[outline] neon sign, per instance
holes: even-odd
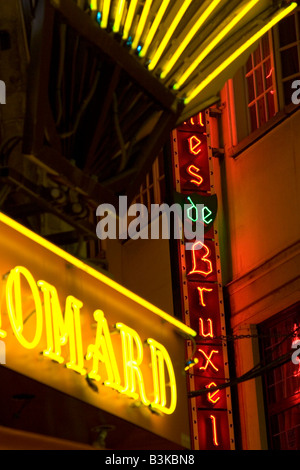
[[[69,343],[69,361],[65,364],[66,368],[100,382],[101,377],[99,373],[99,363],[105,364],[106,374],[103,384],[135,400],[140,400],[144,405],[162,413],[169,414],[174,413],[177,402],[177,391],[173,365],[167,350],[163,345],[151,338],[146,339],[146,343],[151,351],[151,361],[150,365],[153,377],[153,389],[150,394],[155,396],[153,402],[147,398],[141,366],[144,359],[144,346],[138,333],[133,329],[122,323],[117,323],[115,327],[121,338],[124,383],[122,383],[111,338],[103,311],[97,309],[94,313],[94,318],[97,323],[97,331],[94,343],[88,345],[85,357],[86,361],[93,360],[93,365],[90,371],[85,368],[80,315],[83,304],[80,300],[70,295],[66,298],[64,316],[61,307],[56,288],[42,280],[36,282],[28,269],[21,266],[12,269],[7,277],[6,288],[6,301],[7,311],[13,333],[23,348],[31,350],[37,347],[41,341],[44,325],[46,336],[46,348],[41,352],[44,356],[60,364],[66,363],[62,351],[62,347]],[[23,336],[24,323],[24,300],[22,296],[21,275],[26,281],[33,299],[36,321],[34,338],[30,341]],[[170,406],[168,403],[166,387],[170,387]],[[1,338],[7,338],[7,331],[1,329]],[[40,296],[39,287],[43,295],[43,300]],[[45,325],[42,320],[45,314]]]
[[[230,394],[229,390],[218,389],[218,385],[229,379],[227,352],[227,346],[219,337],[225,334],[225,316],[223,301],[218,235],[215,223],[215,213],[217,209],[216,197],[214,193],[212,151],[210,141],[210,121],[209,112],[203,112],[191,118],[173,132],[172,138],[174,171],[174,189],[179,200],[178,193],[192,205],[186,215],[194,224],[196,218],[205,224],[204,241],[196,241],[189,252],[184,249],[184,244],[178,244],[178,257],[181,270],[181,295],[184,322],[197,330],[197,335],[194,346],[190,341],[187,347],[187,355],[192,365],[187,368],[189,391],[203,390],[208,392],[196,398],[191,398],[191,433],[193,437],[193,446],[195,450],[226,449],[234,449],[234,439]],[[203,204],[201,218],[194,210],[200,199]]]
[[[133,423],[182,446],[189,448],[188,400],[185,379],[183,372],[186,366],[185,349],[186,338],[196,337],[196,331],[96,270],[4,215],[0,213],[1,278],[0,283],[0,342],[6,353],[6,367]]]

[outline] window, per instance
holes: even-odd
[[[278,367],[274,366],[264,377],[264,381],[269,434],[270,446],[272,450],[300,450],[300,363],[294,364],[292,360],[292,352],[297,350],[292,348],[293,341],[300,340],[300,304],[299,304],[263,323],[259,329],[261,338],[261,348],[263,360],[268,364],[288,353],[291,357],[286,363]]]
[[[293,81],[300,78],[300,10],[298,9],[295,13],[285,18],[278,24],[276,32],[276,38],[278,53],[278,61],[280,65],[278,68],[278,80],[281,96],[282,105],[287,105],[291,103],[291,85]]]
[[[275,70],[273,58],[271,33],[267,33],[262,39],[257,48],[250,56],[246,65],[246,75],[249,121],[250,132],[253,132],[264,124],[277,113],[277,102],[275,76]]]

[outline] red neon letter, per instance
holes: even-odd
[[[217,390],[214,392],[209,392],[208,395],[208,401],[209,401],[214,404],[215,404],[219,401],[220,397],[219,396],[215,398],[214,397],[221,391]],[[216,387],[216,384],[213,382],[209,383],[211,384],[206,385],[206,388]]]
[[[207,259],[210,255],[210,251],[208,247],[200,241],[198,241],[193,245],[192,249],[193,265],[193,269],[187,274],[191,274],[196,273],[201,274],[205,276],[209,275],[212,271],[213,270],[211,261]],[[198,251],[198,249],[195,250],[195,249],[197,245],[201,246],[200,251],[202,248],[206,251],[206,255],[202,256],[200,260],[204,261],[204,262],[208,267],[207,271],[203,271],[195,268],[197,263],[196,258],[195,251]]]
[[[200,139],[194,135],[188,139],[189,145],[189,149],[190,153],[194,155],[198,155],[201,151],[201,143],[202,143]]]
[[[207,321],[209,324],[208,333],[204,333],[203,322],[202,318],[199,318],[199,335],[203,337],[209,337],[213,338],[213,330],[212,321],[213,320],[209,319]]]
[[[218,443],[217,436],[216,421],[216,417],[214,415],[210,415],[210,418],[212,422],[213,438],[213,442],[215,446],[216,446],[220,445]]]
[[[200,170],[199,168],[193,165],[190,165],[187,170],[187,172],[192,176],[194,176],[198,179],[194,180],[190,180],[190,182],[198,186],[200,186],[203,181],[203,177],[202,179],[201,175],[197,174]]]
[[[219,353],[219,351],[217,350],[212,350],[209,356],[207,356],[205,352],[202,349],[198,349],[198,351],[202,353],[205,357],[206,358],[206,362],[205,366],[199,367],[199,370],[206,370],[209,364],[217,371],[219,370],[213,363],[211,359],[212,355],[215,353]]]
[[[206,304],[204,302],[204,298],[203,291],[210,292],[214,290],[212,288],[198,287],[197,288],[199,292],[199,297],[200,305],[203,305],[201,306],[206,307]]]
[[[202,128],[203,126],[204,128],[203,117],[202,113],[199,113],[199,124]]]

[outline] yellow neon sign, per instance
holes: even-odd
[[[291,12],[297,7],[297,3],[293,2],[290,6],[282,10],[270,21],[267,24],[251,37],[241,46],[224,61],[212,72],[190,93],[184,101],[185,104],[187,104],[192,100],[205,88],[219,75],[240,56],[257,41],[276,24]]]
[[[0,213],[0,221],[14,230],[46,249],[50,252],[58,256],[62,259],[91,276],[102,283],[110,287],[136,303],[150,311],[162,319],[175,327],[185,335],[194,337],[197,335],[196,331],[189,327],[170,315],[124,287],[88,265],[53,244],[20,224],[2,213]]]
[[[204,59],[221,41],[241,20],[258,2],[258,0],[251,0],[220,32],[216,37],[212,39],[208,45],[205,48],[186,70],[174,86],[174,89],[178,89],[187,79],[193,72],[196,68]],[[177,59],[176,52],[172,58],[166,66],[160,78],[164,78],[173,66],[175,62],[174,57]],[[178,50],[181,53],[183,49],[188,43],[185,39]],[[212,8],[213,4],[209,7]]]
[[[164,67],[160,77],[165,78],[174,65],[185,49],[195,35],[214,10],[217,7],[221,0],[213,0],[193,26],[172,56],[172,57],[168,62],[165,67]]]
[[[154,55],[151,59],[151,61],[149,65],[149,70],[153,70],[159,60],[169,41],[172,35],[179,23],[190,4],[192,0],[185,0],[184,2],[175,16],[174,20],[173,20],[159,46]]]
[[[84,356],[80,314],[84,304],[79,300],[71,295],[67,296],[63,315],[56,287],[43,280],[36,281],[28,269],[22,266],[17,266],[8,273],[6,284],[6,304],[8,316],[12,330],[18,342],[26,349],[35,349],[42,340],[43,327],[45,329],[46,347],[43,351],[44,357],[60,364],[65,364],[67,368],[99,382],[102,378],[99,372],[99,367],[102,363],[106,370],[107,378],[103,381],[103,385],[140,402],[152,410],[169,415],[175,411],[177,402],[177,391],[175,374],[169,354],[165,347],[154,339],[148,338],[145,343],[149,348],[151,361],[150,368],[152,372],[152,387],[148,394],[152,399],[147,398],[143,373],[145,369],[144,346],[138,332],[123,323],[118,322],[115,327],[121,340],[123,372],[123,384],[121,378],[113,344],[106,319],[102,310],[96,310],[93,315],[97,325],[96,337],[94,343],[87,346],[87,351]],[[36,315],[34,338],[30,341],[25,338],[23,332],[25,322],[23,316],[28,299],[33,301]],[[63,354],[62,349],[69,342],[68,362]],[[88,361],[92,360],[92,368],[88,372],[85,366],[84,359]],[[8,332],[1,330],[2,337],[6,337]],[[27,288],[24,296],[24,281],[25,279]]]

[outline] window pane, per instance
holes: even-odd
[[[251,74],[248,78],[247,76],[248,90],[248,102],[251,103],[255,98],[254,82],[253,78],[253,74]]]
[[[269,119],[274,116],[276,111],[275,110],[275,103],[274,96],[274,92],[273,90],[269,92],[268,92],[267,96],[268,106]]]
[[[264,90],[263,76],[262,73],[262,67],[260,67],[255,71],[256,89],[256,96],[258,96],[262,94]]]
[[[251,54],[246,64],[246,70],[248,73],[251,69],[252,71],[253,66],[252,61],[252,54]]]
[[[294,46],[290,48],[281,52],[281,54],[282,74],[283,78],[293,75],[299,72],[299,68],[298,53],[297,46]]]
[[[251,132],[252,132],[258,128],[257,122],[256,111],[256,106],[255,104],[251,106],[250,105],[249,110],[250,118]]]
[[[259,125],[261,126],[267,121],[266,116],[265,99],[264,97],[263,97],[258,100],[258,107],[259,121]]]
[[[266,89],[267,89],[273,86],[273,77],[274,71],[271,65],[271,61],[269,58],[264,64],[264,74],[266,82]]]
[[[296,42],[297,38],[296,35],[295,20],[294,15],[287,17],[280,22],[278,28],[279,26],[279,37],[280,47],[281,47],[285,46],[294,42]]]

